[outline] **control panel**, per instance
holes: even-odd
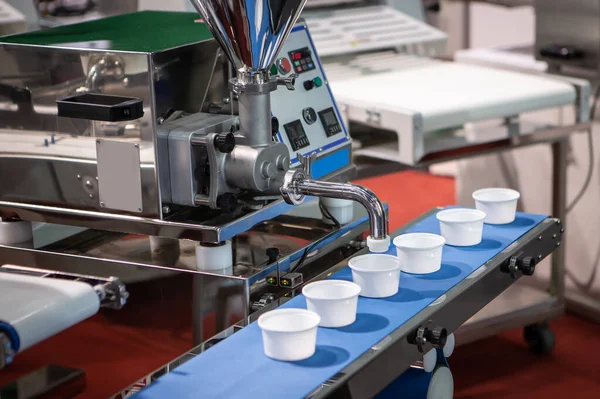
[[[293,92],[281,87],[271,93],[271,106],[273,115],[278,119],[280,128],[277,136],[277,140],[286,144],[290,151],[293,166],[297,164],[296,153],[304,155],[314,152],[321,154],[332,152],[348,144],[350,138],[344,126],[336,104],[327,83],[325,75],[322,69],[308,32],[304,25],[299,24],[293,29],[276,60],[270,69],[271,75],[287,76],[293,73],[298,75]]]

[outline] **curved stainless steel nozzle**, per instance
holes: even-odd
[[[384,207],[376,195],[369,189],[363,186],[346,183],[337,183],[313,180],[311,176],[311,164],[316,158],[316,153],[308,157],[304,157],[298,154],[298,158],[305,168],[301,169],[296,169],[288,171],[285,176],[283,185],[280,190],[284,199],[287,203],[296,205],[301,204],[304,200],[305,196],[312,196],[334,198],[352,200],[358,202],[366,208],[370,219],[371,239],[376,240],[384,240],[389,239],[387,229],[387,218]]]

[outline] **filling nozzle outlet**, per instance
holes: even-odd
[[[390,244],[390,238],[387,231],[387,216],[381,202],[375,194],[368,188],[358,185],[346,183],[337,183],[313,180],[311,174],[312,162],[317,158],[314,153],[307,157],[296,154],[304,168],[291,170],[286,173],[281,191],[282,196],[287,203],[295,205],[302,204],[306,195],[311,196],[352,200],[358,202],[363,205],[369,214],[371,234],[367,239],[367,245],[372,252],[386,252]]]

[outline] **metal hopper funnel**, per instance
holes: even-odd
[[[237,77],[229,80],[229,87],[237,96],[239,108],[240,132],[247,144],[253,147],[262,147],[272,145],[272,127],[270,101],[270,92],[276,90],[278,85],[285,85],[289,90],[293,90],[297,75],[291,74],[286,76],[270,77],[269,70],[303,9],[306,0],[191,0],[194,6],[201,15],[215,38],[220,44],[237,71]]]
[[[194,6],[201,15],[211,31],[214,37],[218,41],[237,70],[252,75],[257,72],[268,70],[277,55],[304,7],[306,0],[191,0]]]

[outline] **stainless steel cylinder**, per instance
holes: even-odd
[[[257,147],[267,146],[272,143],[271,122],[271,113],[270,92],[262,93],[249,93],[245,92],[239,94],[239,105],[240,133],[246,138],[248,146]]]
[[[280,182],[283,176],[287,171],[289,167],[289,152],[284,143],[270,143],[269,145],[261,147],[251,147],[243,145],[236,146],[230,155],[225,159],[225,176],[228,186],[237,188],[268,193],[279,193]],[[279,181],[279,185],[275,184]]]

